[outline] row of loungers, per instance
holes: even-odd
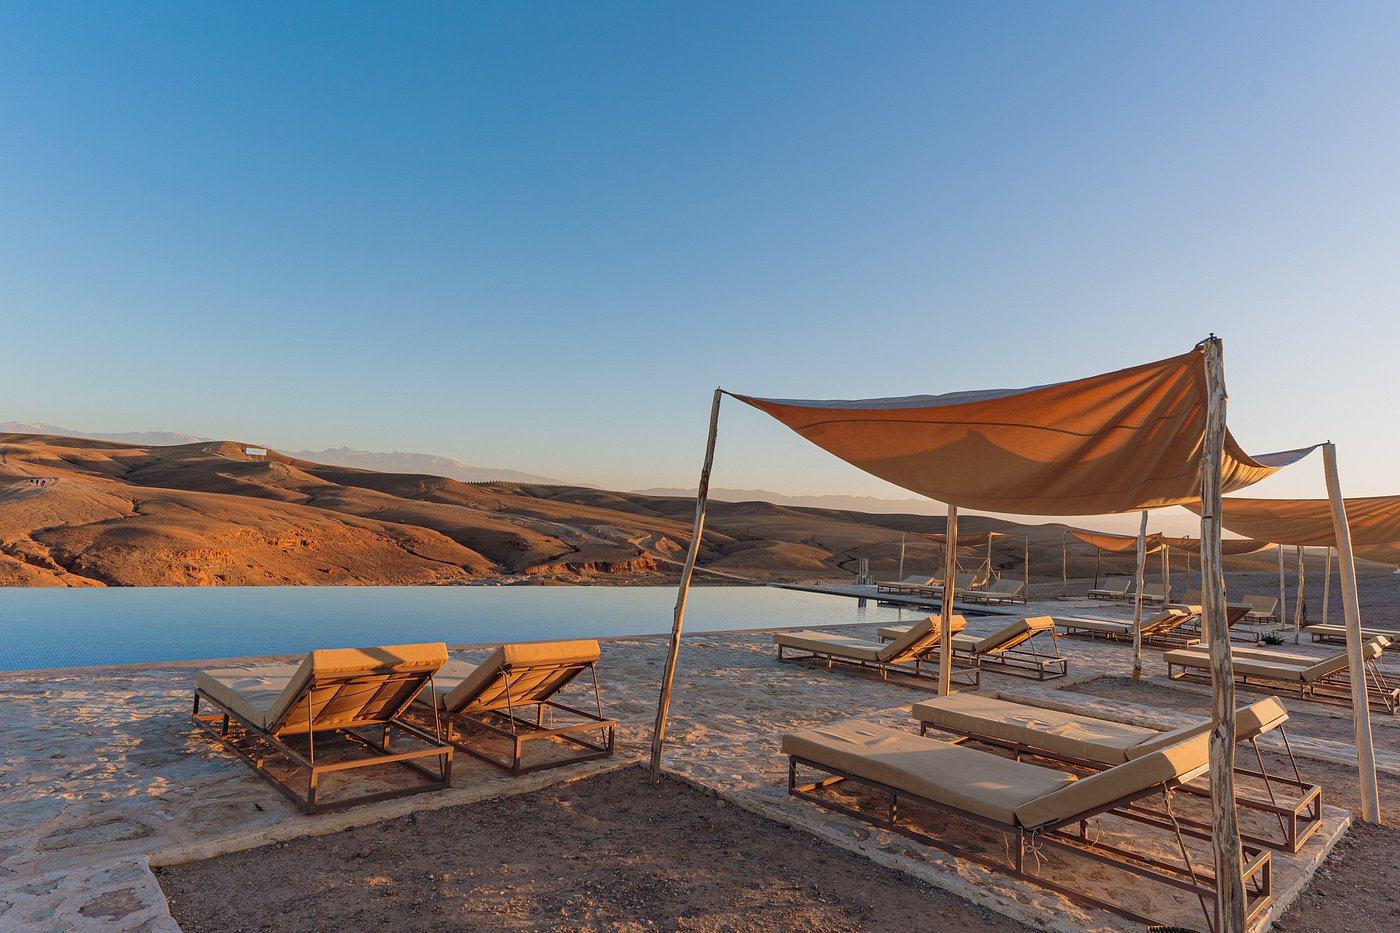
[[[1351,677],[1358,675],[1350,670],[1350,661],[1345,651],[1320,659],[1311,656],[1267,650],[1233,648],[1231,652],[1234,680],[1241,688],[1271,692],[1285,689],[1296,693],[1300,698],[1348,706],[1352,704]],[[1391,643],[1385,636],[1377,636],[1362,645],[1362,676],[1370,706],[1393,714],[1400,706],[1400,689],[1391,684],[1376,662]],[[1168,650],[1163,655],[1170,678],[1209,683],[1211,666],[1209,651],[1202,647]]]
[[[1143,618],[1141,624],[1143,643],[1173,647],[1193,646],[1200,641],[1203,632],[1201,625],[1202,609],[1200,605],[1166,607],[1154,614]],[[1062,634],[1081,637],[1132,640],[1134,628],[1133,620],[1086,617],[1055,617],[1056,624]],[[1237,629],[1247,616],[1248,606],[1226,606],[1226,624],[1230,631],[1232,640],[1258,643],[1258,634],[1252,631]]]
[[[779,661],[817,661],[830,667],[839,663],[878,672],[885,679],[891,674],[936,679],[941,655],[940,619],[932,615],[915,625],[882,627],[877,631],[878,642],[843,635],[812,631],[780,632],[773,635]],[[1066,675],[1069,662],[1059,654],[1054,623],[1049,617],[1035,617],[1017,621],[984,638],[963,634],[967,622],[961,614],[951,616],[953,675],[961,685],[978,686],[982,668],[989,667],[1044,679]],[[1054,645],[1053,653],[1043,653],[1028,644],[1039,636],[1048,636]]]
[[[915,704],[920,735],[865,722],[846,722],[784,735],[780,748],[789,760],[789,794],[920,841],[983,866],[1052,890],[1079,904],[1109,911],[1149,926],[1160,922],[1125,905],[1070,886],[1041,859],[1053,852],[1068,852],[1196,895],[1212,929],[1219,929],[1212,872],[1203,859],[1193,861],[1183,836],[1210,839],[1209,822],[1182,818],[1172,807],[1173,793],[1209,794],[1196,780],[1208,772],[1208,721],[1165,733],[961,694]],[[1266,780],[1268,800],[1240,799],[1240,804],[1277,817],[1281,830],[1278,837],[1244,836],[1243,856],[1248,920],[1256,918],[1271,901],[1271,855],[1266,846],[1295,853],[1321,825],[1321,788],[1295,779],[1267,775],[1260,755],[1260,772],[1243,772]],[[1181,859],[1170,861],[1087,832],[1090,818],[1110,814],[1173,833]],[[1004,857],[996,857],[996,849],[974,849],[920,827],[908,816],[910,804],[1000,832],[1006,840]],[[1253,744],[1260,734],[1282,728],[1288,715],[1276,698],[1237,711],[1239,738]],[[1091,773],[1027,764],[1021,756],[1053,760]],[[1296,789],[1289,806],[1277,802],[1274,786]],[[1013,752],[1014,759],[967,746],[970,741]],[[930,727],[952,736],[947,742],[926,735]]]
[[[990,583],[988,575],[984,571],[976,573],[959,573],[954,576],[955,596],[966,601],[989,603],[1005,603],[1026,602],[1025,581],[1002,578]],[[944,590],[942,578],[915,575],[896,582],[877,583],[877,593],[941,598]]]
[[[616,723],[603,717],[596,672],[600,649],[594,640],[499,646],[478,665],[449,658],[444,643],[311,651],[300,663],[203,671],[197,677],[192,720],[246,761],[306,814],[449,787],[454,749],[459,749],[516,775],[613,754]],[[412,771],[417,780],[402,788],[330,800],[317,795],[322,778],[337,772],[391,764]],[[593,710],[558,703],[554,695],[586,671],[592,676]],[[317,736],[336,733],[361,754],[327,760]],[[571,753],[525,763],[527,743],[548,743]],[[510,755],[491,752],[491,744],[508,743]]]

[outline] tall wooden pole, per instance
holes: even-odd
[[[1235,720],[1235,694],[1229,629],[1226,623],[1221,541],[1223,448],[1226,429],[1227,396],[1223,372],[1223,352],[1220,340],[1212,336],[1205,344],[1205,368],[1208,402],[1202,466],[1202,508],[1201,531],[1203,626],[1207,631],[1212,677],[1212,728],[1209,741],[1209,766],[1212,833],[1216,872],[1218,933],[1245,933],[1245,897],[1242,872],[1242,856],[1234,794],[1233,766],[1236,737]]]
[[[899,569],[896,579],[901,580],[905,579],[904,569],[905,565],[905,550],[907,533],[901,532],[901,539]]]
[[[1297,639],[1301,628],[1305,621],[1306,611],[1305,580],[1305,554],[1303,546],[1299,545],[1296,549],[1297,562],[1298,566],[1297,573],[1297,586],[1294,617],[1295,625],[1295,642]]]
[[[1327,624],[1328,620],[1330,591],[1330,581],[1332,569],[1333,548],[1329,547],[1326,553],[1326,561],[1324,579],[1324,585],[1322,609],[1322,624]]]
[[[1025,538],[1025,552],[1024,575],[1025,579],[1024,586],[1024,594],[1028,602],[1030,592],[1030,576],[1029,557],[1030,551],[1028,533]]]
[[[1278,551],[1277,556],[1279,579],[1279,591],[1277,615],[1280,630],[1285,618],[1283,614],[1286,610],[1285,573],[1284,554],[1283,550],[1284,546],[1281,542],[1277,547]],[[1298,640],[1295,632],[1295,645]]]
[[[673,625],[667,658],[664,670],[651,745],[650,776],[653,783],[660,782],[661,757],[672,686],[678,655],[686,602],[691,579],[700,547],[705,519],[709,484],[716,442],[718,419],[723,391],[717,388],[714,393],[705,455],[698,485],[692,539],[680,579],[673,616]]]
[[[1062,530],[1062,591],[1061,596],[1067,596],[1067,531]]]
[[[1162,570],[1163,594],[1164,604],[1171,601],[1170,547],[1163,543],[1162,550]]]
[[[1353,553],[1348,521],[1338,475],[1335,445],[1329,442],[1323,445],[1324,465],[1341,575],[1341,592],[1344,610],[1347,648],[1354,717],[1354,731],[1358,762],[1362,817],[1367,822],[1379,824],[1381,819],[1375,768],[1366,681],[1362,659],[1361,623]]]
[[[1142,662],[1141,626],[1143,599],[1143,588],[1145,577],[1145,543],[1148,520],[1148,512],[1144,510],[1141,516],[1140,528],[1136,548],[1136,569],[1134,607],[1133,646],[1134,652],[1131,676],[1133,680],[1141,679]]]
[[[955,596],[955,580],[957,568],[957,507],[949,503],[945,533],[945,571],[940,613],[940,660],[938,696],[947,696],[951,691],[952,655],[952,638],[951,627],[952,607]]]

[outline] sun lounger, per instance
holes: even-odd
[[[954,659],[979,668],[988,665],[1001,668],[1003,672],[1045,679],[1063,676],[1067,673],[1067,660],[1060,655],[1054,621],[1049,617],[1034,617],[1012,623],[992,635],[982,638],[964,633],[953,635]],[[888,626],[877,629],[877,637],[884,642],[906,637],[911,628],[904,626]],[[1054,654],[1042,653],[1034,649],[1026,650],[1023,646],[1037,637],[1049,634],[1054,646]]]
[[[600,654],[598,643],[592,639],[531,644],[509,644],[498,647],[479,664],[449,659],[431,686],[420,693],[414,710],[419,719],[441,718],[446,724],[450,741],[461,750],[516,775],[613,755],[616,723],[603,717],[596,670]],[[591,676],[594,699],[592,712],[559,702],[555,696],[585,671]],[[525,764],[524,753],[527,743],[569,751]],[[491,743],[510,742],[513,752],[504,758],[488,750]]]
[[[1345,643],[1346,633],[1345,627],[1341,625],[1321,624],[1306,625],[1304,630],[1309,633],[1313,642]],[[1392,650],[1400,650],[1400,631],[1381,629],[1366,627],[1361,630],[1362,638],[1368,640],[1380,637],[1386,639],[1388,643],[1385,647]]]
[[[1354,676],[1345,651],[1320,659],[1311,656],[1258,649],[1233,648],[1232,655],[1235,682],[1243,689],[1274,691],[1287,689],[1297,693],[1301,698],[1351,707],[1350,676]],[[1369,705],[1393,714],[1400,702],[1400,689],[1391,686],[1376,662],[1390,641],[1382,636],[1368,641],[1363,645],[1363,669],[1359,675],[1365,681]],[[1210,682],[1210,659],[1208,651],[1202,647],[1169,650],[1162,656],[1168,667],[1169,678]]]
[[[1167,732],[973,694],[957,694],[914,703],[911,714],[920,724],[921,735],[931,728],[959,737],[953,741],[969,740],[1011,750],[1019,758],[1023,753],[1101,771],[1169,745],[1208,732],[1212,724],[1207,719]],[[1278,837],[1241,830],[1244,840],[1295,853],[1321,826],[1321,787],[1303,782],[1285,732],[1288,713],[1276,696],[1236,710],[1236,742],[1247,742],[1254,750],[1258,771],[1236,764],[1236,773],[1263,781],[1267,800],[1237,791],[1237,805],[1275,817],[1279,825]],[[1258,736],[1275,731],[1284,741],[1294,778],[1269,774],[1257,743]],[[1209,824],[1178,817],[1180,823],[1198,836],[1209,829]],[[1290,805],[1280,804],[1275,788],[1291,788]],[[1195,783],[1183,786],[1181,790],[1208,797],[1209,791]]]
[[[1183,609],[1164,609],[1150,616],[1144,615],[1141,625],[1142,638],[1145,643],[1191,644],[1199,639],[1179,634],[1178,630],[1193,620],[1199,618],[1201,607],[1196,606]],[[1131,620],[1084,617],[1055,617],[1054,621],[1061,634],[1092,638],[1124,639],[1129,640],[1133,638],[1134,624]]]
[[[850,636],[813,631],[779,632],[773,635],[779,661],[817,660],[831,667],[837,662],[878,671],[883,679],[891,673],[937,679],[940,659],[940,619],[932,615],[914,626],[906,627],[895,639],[886,644],[859,639]],[[961,664],[954,654],[954,675],[974,686],[978,684],[980,677],[976,664]],[[955,633],[962,631],[966,623],[962,615],[952,615],[951,630]]]
[[[1164,584],[1149,584],[1145,583],[1142,588],[1142,599],[1145,604],[1154,605],[1165,604],[1169,598],[1168,587]]]
[[[935,576],[914,575],[897,582],[889,582],[877,583],[877,591],[894,595],[916,595],[927,588],[935,586],[941,586],[942,578]]]
[[[1103,587],[1089,590],[1087,596],[1091,598],[1118,600],[1126,598],[1134,578],[1126,576],[1116,580],[1106,579]]]
[[[1246,618],[1252,622],[1277,622],[1281,620],[1278,609],[1279,601],[1277,597],[1252,595],[1244,595],[1242,601],[1252,606]]]
[[[448,659],[444,643],[349,649],[315,650],[297,664],[201,671],[197,677],[192,720],[237,754],[307,814],[449,787],[453,747],[444,743],[440,728],[423,728],[403,718],[408,707]],[[414,770],[426,780],[405,788],[326,800],[318,795],[318,786],[326,774],[390,763]],[[327,757],[324,733],[336,733],[348,741],[357,758]],[[306,775],[305,791],[293,786],[280,767],[268,767],[268,757],[280,759]],[[413,740],[413,750],[394,751],[390,744],[395,735]],[[215,708],[213,713],[200,714],[201,701]],[[420,760],[436,758],[435,769],[421,764]]]
[[[785,735],[780,748],[789,758],[788,790],[791,795],[917,840],[987,868],[1057,892],[1077,904],[1109,911],[1148,926],[1161,922],[1133,911],[1107,887],[1095,893],[1071,887],[1043,859],[1051,854],[1068,853],[1197,895],[1209,923],[1220,929],[1211,912],[1215,899],[1209,857],[1193,860],[1182,836],[1163,834],[1177,843],[1181,863],[1109,842],[1105,832],[1081,833],[1081,826],[1102,813],[1155,825],[1155,821],[1130,806],[1138,801],[1161,796],[1165,813],[1172,814],[1171,791],[1208,771],[1208,736],[1202,734],[1081,779],[1072,774],[1007,759],[995,754],[867,723],[847,722]],[[1002,834],[1006,845],[964,845],[947,831],[956,825],[940,819],[936,837],[910,820],[911,803]],[[1271,853],[1245,845],[1243,855],[1249,921],[1258,916],[1270,902]],[[869,802],[869,794],[844,794],[853,785],[878,793],[884,800]],[[799,769],[818,773],[815,779],[799,781]],[[1027,866],[1027,848],[1037,854]]]
[[[988,576],[983,570],[975,573],[958,573],[954,575],[955,600],[984,586],[988,580]],[[941,597],[945,588],[941,582],[920,589],[920,594]]]
[[[1025,585],[1023,580],[1018,580],[1003,578],[992,583],[984,589],[967,591],[964,598],[968,602],[987,603],[1026,603]]]

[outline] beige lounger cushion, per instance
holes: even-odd
[[[1089,631],[1107,635],[1128,635],[1132,633],[1132,624],[1127,622],[1084,618],[1077,617],[1056,620],[1063,627],[1083,631]]]
[[[975,654],[982,654],[994,651],[1028,633],[1036,633],[1054,629],[1053,619],[1047,616],[1023,619],[1013,623],[993,634],[974,641],[964,636],[963,642],[972,641],[970,647],[964,648],[959,639],[954,639],[954,646],[961,650],[967,650]]]
[[[773,637],[774,644],[802,650],[835,655],[856,660],[879,662],[881,652],[886,646],[879,643],[843,635],[806,630],[795,632],[785,632],[775,633]]]
[[[1313,634],[1327,637],[1344,638],[1346,633],[1345,627],[1341,625],[1323,624],[1313,624],[1305,627],[1305,631]],[[1384,637],[1392,641],[1400,637],[1400,632],[1390,630],[1371,628],[1361,629],[1362,638],[1371,639],[1377,637]]]
[[[601,652],[597,640],[572,640],[529,644],[510,644],[497,647],[478,665],[454,659],[448,662],[435,678],[432,690],[440,708],[453,713],[469,709],[487,710],[512,705],[531,704],[562,687],[567,680],[559,671],[559,666],[597,663]],[[508,701],[505,685],[507,671],[511,672]],[[426,704],[428,689],[418,699]]]
[[[1026,764],[985,752],[955,746],[937,740],[868,723],[850,721],[785,735],[781,744],[782,752],[909,792],[1014,827],[1015,808],[1074,782],[1074,775]]]
[[[1235,718],[1237,740],[1262,734],[1287,721],[1289,714],[1278,697],[1268,697],[1244,707],[1237,708]],[[1154,738],[1129,750],[1129,758],[1137,758],[1197,735],[1210,732],[1212,723],[1208,720],[1161,733]]]
[[[941,636],[940,617],[930,616],[911,627],[903,634],[881,648],[879,659],[887,663],[894,663],[905,660],[911,660],[917,655],[925,652],[937,645]],[[966,627],[966,619],[961,615],[954,614],[950,619],[950,632],[955,633],[960,632]]]
[[[1115,801],[1175,778],[1184,779],[1197,773],[1208,764],[1208,734],[1203,734],[1082,779],[1017,807],[1014,815],[1026,829],[1035,829],[1104,807]]]
[[[447,661],[447,650],[444,643],[339,649],[321,649],[310,652],[299,665],[271,665],[258,668],[243,668],[203,671],[197,677],[197,688],[262,730],[272,730],[285,724],[284,732],[304,732],[308,728],[306,706],[301,694],[312,677],[332,680],[332,685],[318,687],[311,698],[310,717],[313,728],[332,728],[361,719],[365,713],[375,718],[386,703],[396,705],[380,683],[372,681],[347,685],[334,685],[335,678],[378,672],[433,674]]]
[[[1129,761],[1129,751],[1145,742],[1158,739],[1158,730],[1113,722],[967,693],[961,693],[915,703],[911,712],[916,720],[956,731],[1020,744],[1063,756],[1110,765]]]

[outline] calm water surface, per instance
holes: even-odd
[[[674,587],[563,587],[269,587],[34,589],[0,587],[0,670],[191,660],[305,652],[309,649],[441,641],[450,645],[570,637],[595,637],[670,632]],[[760,587],[701,587],[692,589],[687,605],[686,630],[693,632],[788,626],[823,626],[920,618],[928,612],[869,605],[861,610],[854,599]]]

